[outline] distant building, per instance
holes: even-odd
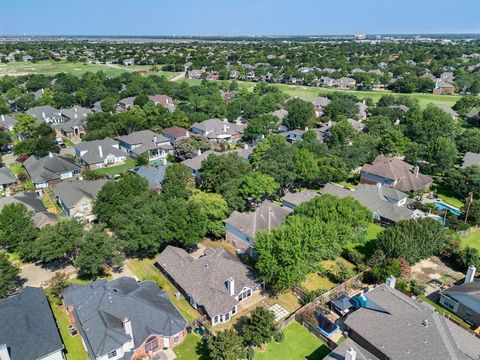
[[[164,95],[153,95],[148,97],[150,101],[152,101],[155,105],[159,105],[164,107],[170,111],[173,112],[175,109],[175,105],[172,98],[168,96]]]
[[[234,143],[239,141],[243,133],[246,126],[243,124],[239,124],[231,123],[225,120],[215,119],[211,119],[200,122],[193,123],[191,129],[192,133],[203,136],[212,141],[221,143],[222,142]]]

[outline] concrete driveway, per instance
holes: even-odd
[[[53,276],[57,272],[61,272],[65,273],[68,277],[75,277],[76,273],[76,269],[72,265],[68,265],[58,269],[53,270],[43,267],[39,265],[32,264],[28,264],[21,267],[20,272],[20,277],[22,282],[22,286],[43,287],[47,286],[49,281]]]

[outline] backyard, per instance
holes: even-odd
[[[77,62],[69,62],[61,60],[63,61],[40,61],[35,63],[29,62],[12,62],[5,64],[0,64],[0,76],[5,75],[19,76],[29,74],[42,74],[51,75],[63,72],[72,74],[78,76],[80,76],[87,72],[95,72],[102,71],[108,76],[118,76],[125,72],[132,72],[149,69],[152,67],[150,66],[141,65],[127,66],[129,67],[117,64],[89,64]],[[162,75],[169,79],[174,77],[179,73],[159,71],[154,73],[156,75]]]
[[[308,331],[305,327],[294,321],[283,330],[284,334],[284,340],[280,343],[272,342],[266,345],[264,352],[256,351],[255,360],[278,360],[282,359],[295,360],[318,360],[323,359],[326,355],[330,353],[330,349],[319,339]]]
[[[354,273],[355,265],[341,257],[338,257],[334,260],[326,260],[321,262],[322,268],[326,270],[321,272],[316,272],[308,274],[305,280],[301,283],[301,288],[308,292],[312,291],[316,291],[320,290],[327,291],[338,285],[328,276],[327,272],[334,269],[337,262],[340,262],[344,264]]]
[[[461,237],[461,240],[462,246],[466,247],[468,246],[474,248],[476,248],[479,252],[480,250],[480,231],[476,231],[474,230],[468,234]]]
[[[208,351],[206,345],[201,336],[192,333],[187,335],[185,339],[181,344],[174,348],[174,351],[177,357],[176,360],[209,360]]]
[[[100,169],[95,169],[94,172],[97,175],[105,175],[110,176],[126,172],[128,170],[135,167],[136,163],[137,162],[133,159],[129,159],[123,164],[118,166],[99,168]]]
[[[140,280],[152,280],[156,282],[160,288],[164,290],[168,295],[169,298],[178,309],[188,322],[196,319],[200,317],[200,315],[189,303],[182,294],[178,300],[175,295],[178,291],[175,287],[154,265],[154,259],[128,259],[125,264],[132,273]]]
[[[432,186],[432,190],[436,192],[438,197],[446,203],[453,206],[457,208],[461,208],[465,204],[461,200],[457,198],[455,194],[448,189],[439,184],[435,184]]]

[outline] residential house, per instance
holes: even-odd
[[[420,173],[418,166],[413,166],[404,161],[397,158],[380,155],[370,164],[366,164],[361,168],[360,181],[363,184],[373,184],[380,183],[387,186],[392,187],[401,191],[415,192],[430,188],[433,182],[432,178]]]
[[[344,89],[349,89],[355,87],[356,83],[356,80],[352,78],[345,77],[341,77],[340,79],[334,80],[332,86],[337,88]]]
[[[175,105],[173,100],[171,97],[164,95],[153,95],[148,97],[150,101],[152,101],[155,105],[159,105],[164,107],[170,111],[173,112],[175,109]]]
[[[357,116],[358,120],[366,120],[368,116],[368,106],[367,106],[365,101],[361,101],[356,103],[358,110]]]
[[[111,166],[116,166],[124,163],[127,158],[126,152],[120,149],[120,144],[116,141],[110,138],[104,138],[106,139],[83,142],[80,143],[75,146],[75,154],[89,170],[94,170],[100,168]]]
[[[472,265],[468,269],[464,283],[460,285],[454,285],[447,289],[440,292],[440,296],[439,303],[443,306],[451,311],[475,328],[480,327],[480,278],[475,279],[476,267]]]
[[[106,360],[123,360],[162,359],[165,355],[163,349],[173,348],[182,342],[186,335],[186,321],[176,307],[172,304],[167,295],[154,281],[148,281],[140,282],[130,277],[121,277],[111,281],[102,279],[83,285],[71,283],[62,294],[64,302],[70,322],[78,328],[85,347],[91,359]]]
[[[169,139],[162,135],[149,130],[144,130],[131,133],[128,135],[118,137],[118,140],[120,144],[120,148],[127,152],[131,156],[135,158],[144,155],[148,156],[148,161],[154,161],[165,158],[169,154],[173,153],[173,148]]]
[[[385,225],[389,225],[404,220],[408,220],[414,218],[414,213],[406,207],[408,200],[408,195],[397,190],[380,184],[375,185],[361,184],[357,186],[356,190],[351,190],[332,183],[327,183],[324,188],[320,190],[320,194],[328,194],[340,197],[340,198],[351,197],[355,199],[360,203],[372,211],[374,220]]]
[[[162,189],[163,184],[167,168],[172,164],[165,159],[163,159],[158,165],[154,167],[148,166],[144,166],[138,167],[133,169],[132,172],[145,179],[148,181],[148,185],[151,190],[158,191]]]
[[[210,155],[214,153],[213,151],[209,150],[208,150],[202,153],[199,149],[199,155],[191,159],[187,159],[181,162],[181,164],[182,164],[189,168],[192,172],[192,177],[193,175],[198,183],[200,180],[200,171],[203,160],[207,159]]]
[[[28,158],[23,164],[30,178],[37,189],[44,188],[57,183],[63,180],[78,177],[81,173],[81,167],[76,164],[72,159],[56,154],[50,153],[49,155],[39,158],[33,155]]]
[[[372,354],[367,350],[362,347],[351,339],[347,337],[347,339],[334,349],[330,354],[326,356],[323,360],[381,360]]]
[[[205,69],[193,69],[186,72],[186,76],[187,78],[198,79],[202,79],[204,72],[205,74]]]
[[[17,179],[9,168],[5,167],[1,167],[3,168],[0,168],[0,188],[1,190],[5,190],[10,187],[16,184],[17,183]]]
[[[20,192],[13,195],[14,196],[2,197],[0,199],[0,211],[6,205],[15,203],[16,204],[21,204],[25,206],[27,210],[33,213],[32,220],[35,226],[40,229],[46,226],[57,224],[58,220],[55,214],[49,213],[44,204],[42,200],[36,192]]]
[[[269,231],[278,227],[292,211],[290,208],[277,205],[274,203],[269,201],[265,201],[254,210],[250,212],[243,212],[234,211],[229,218],[225,220],[226,228],[226,240],[240,250],[253,255],[252,248],[253,240],[258,232],[265,229]]]
[[[14,127],[16,123],[16,119],[12,116],[8,115],[1,114],[3,115],[0,115],[0,128],[1,128],[6,131],[13,131]]]
[[[47,299],[43,289],[27,286],[17,294],[4,299],[0,299],[0,360],[61,360],[65,359],[64,352],[64,346],[61,339],[58,328]]]
[[[445,104],[437,104],[436,106],[451,116],[454,121],[457,121],[459,118],[459,114],[449,106]]]
[[[56,109],[48,105],[43,106],[38,106],[28,109],[25,113],[32,116],[36,118],[39,123],[50,123],[55,124],[64,122],[67,119],[61,114],[60,110]]]
[[[316,116],[319,117],[323,115],[325,107],[329,104],[330,104],[331,100],[326,97],[323,97],[319,96],[321,97],[316,97],[316,98],[312,100],[312,104],[314,105],[315,109]]]
[[[395,289],[395,277],[388,277],[389,285],[383,284],[361,295],[358,302],[360,307],[349,314],[344,322],[344,326],[349,338],[378,358],[383,359],[409,360],[414,359],[458,360],[477,359],[480,355],[480,340],[438,312],[430,305],[414,297],[410,297]]]
[[[284,109],[280,109],[272,112],[271,115],[275,116],[281,121],[288,115],[288,111]]]
[[[75,138],[80,139],[86,132],[86,122],[87,116],[93,113],[90,109],[79,106],[75,106],[69,109],[61,109],[60,112],[64,118],[64,122],[57,124],[55,127],[58,137],[63,136],[70,138]]]
[[[123,112],[133,108],[134,104],[135,97],[129,97],[121,99],[118,103],[117,108],[118,113],[119,112]]]
[[[190,136],[190,132],[188,130],[178,126],[171,126],[173,127],[166,128],[162,130],[162,135],[169,139],[172,143],[178,141],[176,140],[181,140]]]
[[[295,129],[294,130],[286,131],[281,133],[281,135],[285,137],[287,141],[287,142],[292,143],[303,140],[303,136],[305,132],[305,130]]]
[[[53,186],[53,191],[55,195],[55,199],[57,203],[64,212],[66,216],[71,217],[79,218],[90,222],[96,219],[95,215],[92,212],[93,202],[102,188],[108,181],[104,179],[100,179],[96,180],[81,180],[65,181]]]
[[[464,155],[463,160],[462,168],[465,168],[469,166],[480,166],[480,154],[478,153],[468,152]]]
[[[348,117],[347,121],[353,128],[359,132],[363,132],[366,131],[367,127],[366,126],[363,122],[349,118]]]
[[[308,190],[304,190],[297,192],[287,192],[283,198],[281,199],[283,206],[293,209],[305,202],[307,202],[311,200],[320,195],[320,194],[314,191],[310,190],[306,189]]]
[[[40,100],[43,96],[45,92],[43,88],[42,88],[35,91],[31,93],[34,95],[34,100],[36,101]]]
[[[433,90],[433,94],[438,94],[442,95],[447,94],[454,94],[455,90],[455,86],[450,83],[446,81],[441,79],[437,79]]]
[[[241,308],[244,302],[262,290],[262,285],[251,269],[241,262],[237,256],[222,248],[205,248],[201,256],[194,256],[189,254],[183,249],[171,246],[167,246],[163,252],[156,259],[157,265],[161,270],[185,296],[192,306],[203,314],[207,315],[213,326],[228,322]]]
[[[240,140],[246,125],[242,124],[231,123],[226,120],[214,119],[209,119],[198,123],[197,121],[193,124],[191,129],[192,133],[203,136],[211,141],[218,142],[222,142],[235,143]]]

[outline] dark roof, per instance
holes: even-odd
[[[227,224],[246,234],[252,238],[261,230],[269,228],[273,229],[280,226],[285,219],[293,210],[289,208],[280,206],[270,201],[265,201],[252,212],[246,212],[242,213],[235,210],[225,222]]]
[[[134,348],[138,347],[151,335],[172,336],[184,330],[187,322],[168,298],[167,294],[159,288],[155,281],[146,281],[139,283],[132,277],[122,277],[112,281],[98,280],[86,285],[71,284],[63,293],[64,302],[66,306],[73,305],[77,324],[81,329],[84,340],[92,357],[105,355],[121,346],[131,339],[124,330],[122,320],[128,316],[132,324]]]
[[[233,255],[223,248],[206,248],[203,256],[195,259],[183,249],[171,246],[168,246],[157,258],[157,264],[163,268],[185,292],[193,297],[197,304],[202,305],[210,316],[228,313],[239,301],[230,295],[225,282],[230,278],[234,279],[235,296],[237,296],[245,286],[257,287],[260,283],[250,269],[239,260],[237,256]]]
[[[343,294],[332,300],[332,304],[342,311],[346,310],[352,307],[352,303],[350,301],[350,297],[344,294]]]
[[[144,130],[140,131],[134,132],[128,135],[122,136],[118,138],[118,140],[130,145],[141,145],[131,150],[133,153],[140,155],[147,151],[161,148],[164,149],[172,149],[169,139],[162,135],[154,132],[150,130]]]
[[[9,115],[2,115],[4,114],[0,115],[0,127],[3,127],[4,129],[8,129],[16,124],[16,119],[13,117]]]
[[[0,300],[0,344],[6,344],[10,353],[11,360],[36,360],[56,352],[64,348],[57,327],[56,323],[51,311],[48,301],[42,288],[25,287],[19,294]]]
[[[195,171],[201,169],[201,167],[203,160],[207,159],[209,155],[215,153],[211,150],[207,150],[198,156],[194,158],[190,159],[186,159],[180,163]]]
[[[323,360],[347,360],[346,355],[347,351],[351,350],[355,351],[356,355],[356,360],[379,360],[378,358],[352,340],[347,338],[343,343],[333,350],[330,354],[326,356]]]
[[[2,167],[4,168],[0,168],[0,185],[6,185],[14,183],[18,182],[17,181],[16,177],[15,177],[10,169],[6,167]]]
[[[52,153],[44,157],[40,158],[32,155],[24,162],[24,166],[27,172],[34,183],[40,183],[52,180],[60,179],[60,175],[63,173],[82,170],[72,159]]]
[[[349,315],[345,321],[345,325],[364,339],[380,352],[390,359],[405,360],[418,359],[455,360],[477,359],[480,354],[480,340],[465,330],[444,317],[428,304],[414,298],[409,297],[397,290],[383,284],[364,294],[368,301],[372,300],[387,311],[378,311],[366,308],[360,308]]]
[[[68,208],[73,208],[81,199],[85,197],[93,201],[102,188],[108,181],[104,179],[98,179],[96,180],[70,180],[64,181],[58,184],[54,185],[53,190],[56,196],[60,198],[63,204]]]
[[[60,113],[71,121],[81,119],[85,120],[87,116],[93,113],[93,111],[87,108],[77,105],[74,106],[68,109],[62,109],[61,108]]]
[[[404,161],[396,158],[379,155],[372,163],[363,165],[361,171],[399,182],[394,187],[402,191],[415,191],[420,190],[431,185],[433,181],[431,177],[419,173],[415,176],[415,167]]]
[[[163,183],[166,171],[166,169],[172,164],[168,162],[166,164],[160,163],[156,167],[144,166],[133,169],[133,172],[139,176],[146,179],[148,181],[148,185],[150,189],[155,189],[160,187]]]

